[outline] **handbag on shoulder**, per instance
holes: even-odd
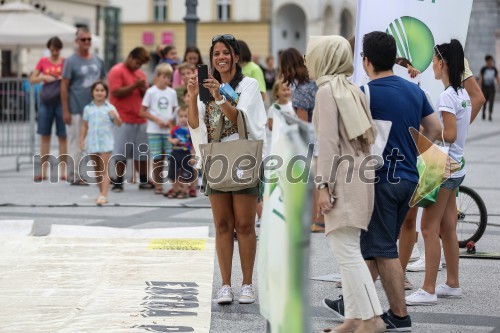
[[[239,139],[230,141],[221,142],[220,140],[225,121],[225,115],[221,114],[213,142],[200,145],[203,175],[207,183],[212,189],[225,192],[239,191],[257,186],[260,181],[260,167],[262,160],[263,140],[248,140],[248,136],[245,117],[243,113],[238,110],[237,123]]]

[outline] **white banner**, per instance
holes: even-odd
[[[360,54],[362,50],[363,36],[371,31],[384,31],[394,36],[396,41],[398,52],[398,57],[406,58],[412,62],[413,66],[421,71],[421,88],[430,92],[433,103],[437,101],[438,96],[445,89],[440,80],[435,79],[432,67],[433,48],[436,44],[449,43],[452,38],[457,39],[465,46],[473,0],[358,0],[355,54],[355,63],[354,82],[358,85],[366,84],[368,78],[363,68],[363,63]]]

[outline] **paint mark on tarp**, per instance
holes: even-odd
[[[182,326],[173,326],[153,325],[143,325],[139,326],[135,326],[131,328],[136,328],[143,329],[149,332],[176,332],[180,333],[187,332],[194,332],[194,330],[192,327]]]
[[[206,247],[206,240],[198,239],[153,239],[149,241],[148,250],[175,250],[188,251],[192,250],[199,251],[204,251]]]
[[[167,322],[169,318],[176,317],[197,317],[198,315],[195,309],[199,309],[199,302],[197,296],[199,293],[199,286],[193,282],[175,282],[153,281],[146,281],[145,293],[148,295],[142,299],[146,302],[140,303],[144,310],[140,312],[142,317],[159,319],[159,317],[164,317]],[[189,326],[175,326],[153,325],[140,325],[133,328],[139,328],[151,332],[194,332],[193,328]]]

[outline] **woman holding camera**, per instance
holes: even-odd
[[[258,82],[254,79],[243,76],[239,63],[240,59],[240,52],[238,43],[234,36],[227,34],[214,36],[210,50],[210,62],[213,75],[209,74],[202,84],[211,93],[208,102],[201,102],[199,96],[198,76],[193,76],[188,83],[188,89],[190,96],[188,119],[191,134],[196,151],[200,151],[198,144],[214,141],[216,129],[222,113],[226,119],[220,141],[238,140],[237,116],[239,111],[245,116],[249,140],[265,140],[266,112],[260,93]],[[231,285],[232,260],[234,247],[233,232],[236,229],[243,276],[242,287],[238,303],[247,304],[255,302],[255,296],[252,284],[252,277],[256,253],[255,217],[259,192],[259,186],[239,191],[229,192],[223,192],[212,189],[207,183],[204,194],[208,195],[213,213],[216,233],[216,249],[222,277],[222,286],[217,294],[216,301],[220,304],[231,303],[234,297]],[[237,104],[226,99],[220,92],[220,86],[224,83],[230,85],[239,96]]]

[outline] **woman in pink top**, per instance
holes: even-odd
[[[59,153],[61,157],[67,154],[67,149],[66,128],[62,116],[62,107],[60,97],[56,90],[56,95],[52,94],[51,100],[40,98],[38,114],[38,128],[37,133],[41,135],[41,147],[42,165],[41,174],[35,176],[33,180],[38,182],[47,179],[47,163],[43,164],[47,159],[50,152],[50,146],[52,127],[55,119],[56,125],[56,134],[59,140]],[[30,83],[34,84],[42,82],[44,85],[49,84],[53,90],[61,87],[56,83],[61,81],[64,59],[60,56],[60,52],[63,47],[61,40],[57,37],[51,37],[47,43],[47,47],[50,51],[50,57],[44,57],[40,59],[33,72],[30,78]],[[60,178],[66,181],[66,165],[62,162],[62,166]],[[41,90],[50,88],[46,86]]]
[[[204,63],[203,62],[202,57],[199,49],[195,46],[188,46],[185,51],[183,62],[186,62],[191,64],[196,67],[195,68],[195,75],[197,72],[197,66]],[[187,81],[183,83],[179,69],[175,69],[173,76],[172,85],[174,89],[180,86],[187,85]]]

